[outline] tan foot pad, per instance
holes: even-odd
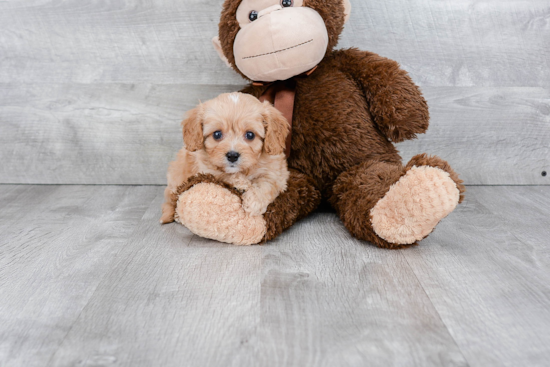
[[[176,210],[178,221],[198,236],[236,245],[250,245],[259,243],[263,238],[266,232],[266,223],[262,216],[251,216],[243,210],[240,198],[224,188],[212,183],[200,183],[180,195]]]
[[[438,168],[427,166],[418,167],[414,166],[392,186],[386,194],[371,211],[371,220],[373,228],[377,235],[390,243],[401,244],[412,244],[426,237],[442,219],[454,210],[458,203],[460,192],[448,173]]]

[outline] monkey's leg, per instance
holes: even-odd
[[[315,187],[312,179],[296,171],[290,170],[290,176],[287,190],[279,195],[268,207],[266,213],[262,216],[251,216],[242,209],[241,193],[228,185],[208,175],[198,175],[191,179],[181,190],[176,209],[176,220],[199,236],[237,245],[249,245],[264,242],[273,239],[300,219],[312,212],[320,204],[320,193]]]
[[[458,176],[446,162],[437,157],[429,157],[424,154],[415,156],[405,167],[399,164],[392,164],[373,160],[362,163],[341,174],[337,179],[333,187],[332,203],[344,224],[351,234],[357,238],[369,241],[380,247],[387,248],[400,248],[410,246],[428,236],[440,221],[450,213],[463,198],[464,187]]]

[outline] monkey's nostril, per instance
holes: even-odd
[[[226,156],[228,161],[232,163],[234,163],[239,159],[240,155],[239,153],[234,151],[231,151],[226,154]]]

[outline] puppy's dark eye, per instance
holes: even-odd
[[[256,135],[252,132],[248,131],[245,135],[246,139],[249,140],[254,140],[255,136]]]
[[[282,0],[281,2],[281,6],[284,7],[291,7],[293,4],[293,0]]]
[[[256,10],[252,10],[249,14],[249,20],[252,22],[258,19],[258,12]]]
[[[221,131],[215,131],[213,134],[213,138],[216,140],[220,140],[223,136],[223,135]]]

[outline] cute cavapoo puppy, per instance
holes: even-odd
[[[242,197],[244,210],[254,216],[262,215],[278,195],[286,189],[289,175],[284,151],[286,139],[289,132],[289,124],[282,114],[268,102],[263,103],[251,95],[239,93],[228,93],[201,104],[189,112],[182,123],[185,146],[179,152],[175,161],[170,163],[167,175],[168,185],[165,191],[165,202],[162,206],[161,223],[169,223],[174,221],[176,204],[178,199],[178,187],[187,182],[189,178],[199,173],[210,174],[244,192]]]

